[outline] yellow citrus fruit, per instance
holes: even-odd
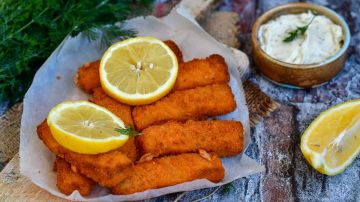
[[[301,141],[301,148],[302,152],[309,164],[321,173],[328,175],[335,175],[340,173],[346,169],[352,162],[360,152],[360,99],[349,101],[335,106],[323,112],[311,123],[302,136]]]
[[[178,64],[176,56],[166,44],[160,40],[152,37],[135,37],[114,44],[106,51],[101,60],[100,67],[100,78],[102,87],[107,94],[121,102],[131,105],[139,105],[152,103],[169,93],[175,83],[178,72]]]
[[[125,128],[123,121],[106,109],[87,101],[65,101],[52,108],[48,116],[47,121],[53,136],[59,144],[70,150],[78,153],[91,154],[96,154],[106,152],[122,146],[127,141],[128,137],[127,135],[122,135],[114,130],[117,128]]]

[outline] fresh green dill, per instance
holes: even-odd
[[[229,194],[232,188],[233,190],[234,186],[230,183],[227,184],[223,185],[223,190],[221,191],[225,194]]]
[[[52,52],[62,41],[68,35],[73,37],[80,34],[86,37],[90,40],[95,40],[100,37],[104,45],[109,45],[113,39],[122,39],[134,36],[136,33],[132,30],[128,30],[114,24],[135,16],[149,13],[153,0],[25,0],[21,1],[7,0],[1,0],[0,6],[0,102],[9,102],[12,104],[22,99],[30,84],[36,71],[44,62]]]
[[[139,136],[143,134],[137,131],[132,127],[130,126],[131,127],[120,128],[116,128],[115,131],[116,131],[123,135],[132,136]]]
[[[315,17],[315,15],[307,25],[300,27],[296,27],[298,28],[290,32],[289,33],[287,37],[283,39],[283,42],[291,42],[297,38],[299,34],[302,35],[304,35],[307,30],[309,26],[313,21]]]

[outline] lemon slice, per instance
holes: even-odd
[[[122,146],[127,141],[128,137],[127,135],[122,135],[114,130],[117,128],[125,128],[123,121],[106,109],[97,105],[91,103],[87,101],[68,101],[59,104],[50,110],[47,121],[53,136],[59,144],[70,150],[78,153],[91,154],[96,154],[106,152]]]
[[[178,71],[178,64],[176,56],[168,46],[162,41],[152,37],[136,37],[119,42],[114,44],[106,51],[101,60],[100,67],[100,78],[102,87],[107,94],[121,102],[131,105],[139,105],[152,103],[169,93],[173,86],[176,80]]]
[[[349,101],[331,108],[321,113],[311,124],[306,130],[302,136],[301,141],[301,150],[307,161],[317,170],[321,173],[329,175],[335,175],[340,173],[348,166],[349,166],[359,153],[360,151],[360,99],[357,100]]]

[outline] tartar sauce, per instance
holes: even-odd
[[[259,39],[261,48],[269,55],[274,58],[281,61],[294,64],[309,64],[320,63],[334,55],[341,49],[343,37],[343,32],[341,27],[335,24],[328,18],[322,15],[315,15],[309,11],[310,12],[299,14],[292,14],[282,15],[268,22],[260,27],[259,32]],[[304,35],[300,34],[291,42],[284,42],[284,39],[293,31],[300,27],[309,25]]]

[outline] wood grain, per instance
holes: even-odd
[[[205,19],[219,4],[222,1],[218,0],[182,0],[179,4],[184,7],[187,8],[191,15],[194,16],[197,21],[201,21]]]
[[[240,44],[238,39],[237,37],[238,31],[237,24],[239,21],[239,17],[237,13],[233,12],[226,12],[223,11],[219,12],[214,12],[209,15],[206,19],[202,21],[201,25],[204,29],[206,31],[211,35],[218,41],[223,43],[229,46],[230,47],[239,48]]]
[[[40,188],[34,184],[27,178],[19,174],[19,156],[17,153],[14,158],[10,161],[0,174],[0,201],[25,201],[29,202],[48,201],[56,202],[59,201],[67,201],[52,195],[46,191]]]

